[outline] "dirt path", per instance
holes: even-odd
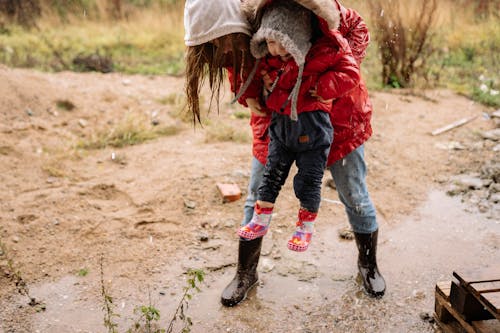
[[[370,190],[378,210],[381,230],[380,263],[389,285],[388,296],[377,302],[363,295],[356,278],[354,243],[338,239],[337,231],[348,226],[341,206],[324,202],[313,249],[300,257],[286,250],[285,242],[294,225],[290,220],[298,205],[288,182],[277,202],[278,212],[260,266],[262,283],[243,305],[234,309],[222,309],[217,301],[221,290],[234,273],[237,239],[234,232],[241,218],[242,200],[223,205],[214,185],[219,182],[235,182],[245,191],[249,175],[250,143],[215,141],[211,133],[227,131],[223,124],[229,124],[239,134],[250,136],[248,120],[235,117],[241,110],[225,104],[218,115],[214,112],[205,128],[194,130],[177,116],[183,83],[181,78],[66,73],[50,74],[0,67],[0,198],[0,239],[7,250],[0,257],[0,328],[6,332],[104,332],[99,258],[104,255],[105,282],[114,298],[122,332],[134,322],[133,308],[148,304],[148,295],[161,312],[163,327],[180,298],[187,268],[200,268],[206,272],[206,282],[188,310],[194,322],[192,332],[427,332],[433,327],[419,318],[419,312],[432,312],[434,282],[450,277],[454,268],[500,263],[499,203],[483,200],[485,189],[464,204],[443,194],[450,186],[452,176],[482,171],[485,165],[498,165],[497,142],[482,139],[479,134],[496,126],[487,116],[493,112],[449,91],[373,93],[375,134],[366,145]],[[173,134],[135,146],[77,151],[75,144],[94,141],[102,129],[116,128],[123,119],[153,119],[162,127],[174,129]],[[11,258],[30,289],[30,295],[46,303],[46,310],[41,312],[28,305],[25,297],[18,295],[6,257]],[[466,125],[436,137],[428,133],[458,119],[478,116]],[[335,190],[324,186],[323,198],[337,200]],[[63,101],[70,102],[76,107],[70,111]]]

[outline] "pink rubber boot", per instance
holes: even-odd
[[[254,213],[251,221],[246,225],[242,227],[238,230],[238,235],[243,238],[248,240],[252,240],[263,236],[267,233],[271,219],[272,215],[273,208],[263,208],[256,204],[255,203]]]
[[[314,222],[318,213],[313,213],[301,208],[298,214],[298,221],[296,224],[297,227],[296,230],[289,241],[287,245],[290,250],[300,252],[306,251],[311,241],[312,235],[314,231]]]

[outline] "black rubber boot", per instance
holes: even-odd
[[[241,239],[239,241],[239,249],[237,271],[235,276],[231,282],[226,287],[222,293],[221,302],[224,306],[231,307],[236,305],[245,299],[249,290],[258,283],[258,278],[257,267],[261,251],[262,241],[262,237],[250,241]]]
[[[386,287],[384,279],[380,273],[377,266],[376,257],[378,230],[370,234],[366,234],[354,233],[359,253],[358,260],[358,266],[365,290],[371,297],[380,297],[384,295]]]

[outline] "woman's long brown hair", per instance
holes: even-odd
[[[220,90],[224,79],[224,68],[232,68],[234,73],[232,85],[235,90],[238,90],[238,82],[242,82],[252,64],[253,60],[250,54],[248,46],[249,42],[249,37],[244,34],[238,33],[224,36],[219,38],[219,45],[224,45],[228,42],[231,43],[232,52],[224,55],[223,47],[216,47],[215,43],[209,42],[196,46],[187,47],[186,60],[186,86],[187,104],[188,112],[192,114],[194,124],[201,123],[201,117],[199,96],[202,87],[207,76],[211,93],[209,108],[210,111],[214,99],[217,106],[217,111],[219,111]]]

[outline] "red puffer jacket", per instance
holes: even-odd
[[[327,163],[328,167],[344,157],[367,141],[372,134],[371,120],[372,112],[372,105],[369,99],[368,93],[365,82],[361,79],[359,86],[344,97],[334,101],[332,108],[331,121],[334,128],[334,139],[330,151]],[[369,33],[366,25],[362,18],[355,10],[341,6],[338,0],[334,0],[340,12],[341,17],[339,31],[347,40],[354,56],[360,65],[366,55],[366,50],[370,41]]]
[[[333,103],[331,115],[332,124],[334,128],[334,138],[328,159],[328,166],[347,155],[365,142],[372,135],[371,120],[372,108],[364,81],[361,79],[359,85],[344,96]],[[332,0],[340,18],[340,25],[338,29],[350,46],[355,59],[360,65],[366,54],[366,49],[370,41],[368,29],[364,21],[356,11],[341,6],[338,0]],[[250,124],[253,134],[253,155],[264,165],[267,158],[269,141],[268,130],[271,119],[271,112],[263,106],[262,111],[269,113],[265,118],[251,114]],[[320,19],[320,25],[323,31],[327,30],[327,23]],[[231,68],[228,68],[230,82],[233,82]],[[239,101],[242,105],[247,106],[245,101],[241,99]],[[238,88],[242,82],[237,82]],[[238,90],[232,87],[233,92]]]
[[[340,35],[338,41],[324,36],[314,42],[306,57],[300,88],[298,95],[297,108],[297,113],[320,110],[330,113],[332,109],[332,103],[321,102],[318,98],[311,95],[310,90],[317,88],[317,94],[326,100],[340,98],[358,85],[360,78],[359,67],[351,52],[350,48],[345,40]],[[279,58],[269,55],[260,61],[254,81],[256,89],[249,88],[241,99],[252,98],[259,99],[262,89],[262,77],[259,73],[266,72],[272,81],[278,80],[274,89],[269,95],[265,104],[270,109],[281,114],[290,115],[291,111],[291,103],[287,102],[297,81],[298,67],[293,58],[285,62]],[[331,32],[331,34],[338,34],[338,32]]]

